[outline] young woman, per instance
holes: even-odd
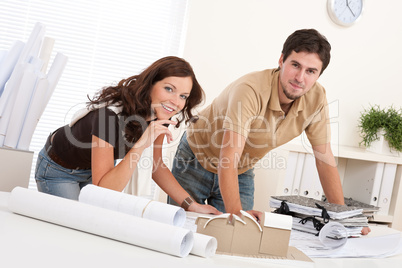
[[[165,135],[168,142],[172,141],[172,133],[167,129],[169,125],[178,126],[182,121],[186,123],[193,117],[191,110],[202,101],[204,93],[195,76],[190,64],[181,58],[170,56],[156,61],[141,73],[120,81],[116,86],[105,87],[92,99],[88,102],[88,106],[75,117],[71,123],[58,129],[49,136],[46,144],[39,154],[36,168],[35,177],[39,191],[71,199],[77,199],[81,188],[89,183],[118,191],[122,191],[128,183],[139,162],[142,152],[153,143],[153,167],[152,178],[165,192],[186,210],[204,213],[219,213],[214,207],[194,202],[187,192],[180,186],[170,171],[162,161],[162,145]],[[170,119],[176,114],[180,115],[176,122]],[[123,159],[118,163],[115,167],[115,159]]]

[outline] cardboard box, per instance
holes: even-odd
[[[264,213],[260,224],[256,221],[247,213],[242,211],[243,217],[241,218],[234,216],[232,223],[229,223],[229,214],[224,214],[213,218],[201,217],[197,218],[197,232],[216,237],[218,241],[218,246],[217,251],[224,253],[232,253],[244,255],[252,255],[265,254],[286,257],[288,252],[288,248],[292,223],[292,217],[286,215],[271,213]]]
[[[291,260],[298,260],[312,262],[312,260],[300,251],[293,247],[289,247],[289,243],[292,224],[292,216],[266,212],[264,213],[260,224],[256,221],[247,213],[242,210],[242,218],[234,215],[234,220],[229,223],[229,218],[230,214],[225,214],[210,217],[206,216],[201,216],[196,219],[197,228],[197,232],[215,237],[218,242],[217,253],[249,257],[268,258],[279,258]]]

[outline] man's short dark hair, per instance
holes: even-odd
[[[330,61],[330,54],[331,46],[326,37],[321,34],[315,29],[304,29],[296,31],[287,38],[283,46],[282,52],[283,56],[283,61],[285,61],[290,54],[294,51],[297,53],[302,52],[317,53],[319,57],[322,62],[322,69],[319,75],[321,75],[328,65]]]

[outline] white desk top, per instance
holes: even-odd
[[[186,267],[199,268],[222,267],[261,267],[293,267],[269,263],[267,260],[246,258],[241,258],[219,255],[209,258],[203,258],[192,255],[182,258],[176,257],[90,234],[48,223],[12,213],[7,208],[9,193],[0,192],[0,242],[1,262],[9,267],[61,267],[95,267],[99,268],[122,267]],[[313,259],[317,268],[323,267],[328,268],[348,267],[352,268],[359,267],[385,267],[389,268],[400,267],[402,260],[402,255],[383,259],[339,259],[317,258]]]

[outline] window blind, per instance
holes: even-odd
[[[187,0],[70,0],[66,1],[38,0],[1,0],[0,5],[0,50],[8,50],[15,40],[26,42],[36,22],[40,22],[46,26],[46,36],[50,37],[55,39],[54,49],[48,65],[50,66],[57,51],[69,57],[66,67],[56,88],[37,126],[31,142],[29,150],[34,152],[29,188],[37,189],[34,177],[37,154],[42,148],[49,133],[61,126],[68,123],[75,111],[84,106],[88,95],[92,97],[94,93],[103,87],[116,83],[122,79],[138,73],[159,58],[169,55],[181,56],[186,24]]]

